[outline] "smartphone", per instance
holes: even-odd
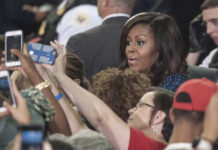
[[[52,46],[40,44],[41,43],[34,43],[30,42],[29,44],[28,42],[28,49],[29,53],[32,58],[33,61],[37,63],[39,63],[50,64],[50,65],[54,64],[55,59],[57,55],[56,51],[55,50]]]
[[[10,50],[13,49],[17,49],[21,51],[22,51],[23,45],[23,35],[22,30],[18,30],[14,31],[7,31],[5,34],[5,52],[6,50],[5,57],[5,62],[6,66],[10,67],[11,66],[19,66],[21,64],[19,58],[11,53]]]
[[[14,108],[16,105],[15,99],[11,86],[12,88],[9,75],[8,71],[0,71],[0,112],[6,111],[6,109],[3,105],[3,102],[6,101],[12,105]]]
[[[41,126],[37,125],[32,125],[28,126],[22,126],[20,127],[22,140],[22,150],[42,150],[43,134],[43,128]]]

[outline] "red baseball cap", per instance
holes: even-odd
[[[182,84],[178,89],[175,94],[173,102],[173,108],[189,111],[194,111],[205,112],[207,106],[212,96],[217,90],[218,89],[217,85],[213,82],[204,78],[200,79],[191,79]],[[190,102],[183,102],[187,100]],[[181,100],[178,99],[182,99],[182,103]]]

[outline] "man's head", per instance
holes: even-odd
[[[216,0],[205,0],[203,4],[201,5],[203,20],[205,23],[206,25],[207,35],[208,33],[213,40],[214,42],[218,47],[218,1]]]
[[[184,120],[189,123],[193,125],[201,124],[203,120],[204,116],[204,113],[209,102],[212,96],[217,90],[218,89],[216,84],[211,81],[210,81],[205,78],[201,79],[192,79],[186,82],[180,86],[176,93],[174,97],[173,106],[171,110],[171,119],[173,123],[174,123],[180,120]]]
[[[107,16],[108,15],[115,13],[122,13],[131,14],[132,9],[134,5],[135,0],[98,0],[97,3],[99,16],[103,18]]]

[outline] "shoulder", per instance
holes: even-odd
[[[171,91],[175,92],[180,85],[187,80],[188,80],[188,78],[185,74],[179,73],[175,73],[177,74],[169,75],[168,75],[160,85],[160,87],[167,89]]]
[[[100,26],[98,26],[94,28],[84,32],[74,35],[70,37],[67,43],[67,51],[73,51],[73,49],[80,49],[82,47],[86,47],[90,42],[90,44],[94,42],[91,42],[97,39],[95,38],[98,38],[100,33],[99,30]]]
[[[137,150],[135,149],[139,150],[152,149],[161,150],[165,148],[167,146],[163,143],[161,143],[154,140],[146,136],[143,132],[133,128],[130,128],[130,138],[128,150]]]

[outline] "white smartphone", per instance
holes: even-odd
[[[21,51],[22,51],[23,43],[23,34],[22,30],[17,30],[15,31],[7,31],[5,34],[5,53],[6,51],[5,56],[5,65],[9,67],[12,66],[17,66],[21,65],[19,58],[11,53],[10,50],[13,49],[17,49]]]
[[[2,70],[4,71],[0,71],[0,112],[6,111],[6,109],[3,105],[3,102],[6,101],[12,105],[14,107],[16,107],[16,104],[14,94],[12,90],[12,88],[9,75],[8,71]]]

